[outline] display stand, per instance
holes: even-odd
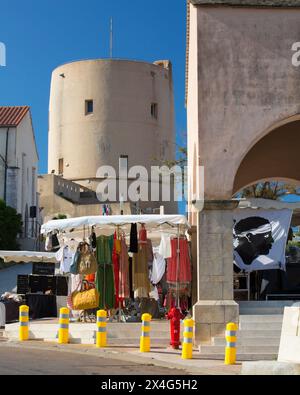
[[[63,232],[68,235],[68,232],[73,235],[75,231],[80,231],[80,229],[85,229],[85,226],[90,226],[94,228],[105,229],[106,230],[111,227],[119,229],[126,226],[134,224],[146,225],[149,229],[154,230],[172,227],[177,229],[177,240],[178,244],[177,249],[176,285],[176,307],[180,308],[179,276],[180,266],[180,230],[182,229],[186,230],[190,227],[186,217],[182,215],[122,215],[118,216],[104,216],[88,217],[72,218],[68,219],[51,221],[43,225],[40,232],[45,235],[54,232]],[[125,314],[122,308],[122,302],[120,301],[115,316],[120,323]],[[106,287],[106,266],[104,263],[104,306],[106,303],[105,299]],[[119,295],[120,293],[120,277],[119,275]]]

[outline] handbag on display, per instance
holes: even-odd
[[[72,293],[72,301],[73,309],[76,310],[90,310],[95,309],[99,307],[99,302],[100,296],[98,291],[94,288],[84,291],[76,291]]]
[[[83,243],[79,245],[79,256],[77,266],[78,273],[84,275],[88,275],[96,273],[98,268],[97,263],[96,257],[90,247],[87,243]]]

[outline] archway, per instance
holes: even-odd
[[[234,182],[233,189],[233,195],[244,188],[259,181],[270,180],[281,180],[291,182],[300,182],[300,163],[299,159],[300,143],[300,121],[293,121],[277,128],[269,133],[255,144],[247,153],[243,159],[237,171]]]
[[[257,183],[274,182],[282,183],[296,186],[300,186],[300,163],[299,159],[300,139],[300,120],[294,120],[278,127],[272,130],[262,138],[247,152],[239,166],[235,177],[233,189],[233,196],[247,188]],[[278,270],[277,276],[273,270],[273,274],[269,276],[269,281],[277,281],[281,277]],[[256,281],[261,278],[268,277],[267,273],[255,277]],[[267,198],[266,196],[252,196],[255,197],[262,197]],[[300,285],[300,270],[298,274]],[[288,271],[286,277],[288,277]]]

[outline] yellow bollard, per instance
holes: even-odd
[[[150,352],[151,347],[150,340],[150,334],[151,326],[150,328],[152,317],[150,314],[143,314],[142,319],[142,335],[140,338],[140,352],[145,353]]]
[[[237,335],[238,325],[234,323],[230,323],[227,325],[226,332],[226,340],[225,361],[225,365],[234,365],[236,362],[236,353],[237,355],[236,349]]]
[[[19,340],[21,341],[25,341],[29,340],[29,307],[24,305],[19,307],[19,320],[20,324],[19,331]]]
[[[97,312],[97,328],[96,343],[96,347],[99,348],[103,348],[107,346],[107,312],[103,310],[101,310]]]
[[[193,319],[185,319],[184,322],[184,339],[182,347],[182,359],[192,359],[193,357],[193,337],[194,327],[195,323]]]
[[[59,326],[59,332],[58,343],[61,344],[68,344],[69,342],[69,309],[67,308],[62,308],[60,309]]]

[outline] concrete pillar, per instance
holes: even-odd
[[[239,204],[234,201],[206,201],[203,211],[198,213],[198,258],[197,262],[198,270],[198,301],[194,306],[193,311],[196,324],[195,335],[195,340],[197,345],[209,343],[213,337],[224,336],[226,328],[226,324],[230,322],[238,323],[239,315],[239,309],[238,304],[233,301],[233,238],[232,234],[233,224],[233,211]]]
[[[197,266],[197,227],[193,225],[189,231],[189,232],[191,239],[191,252],[192,272],[192,303],[193,305],[197,303],[198,299],[197,286],[197,277],[198,279],[197,271],[198,273]]]

